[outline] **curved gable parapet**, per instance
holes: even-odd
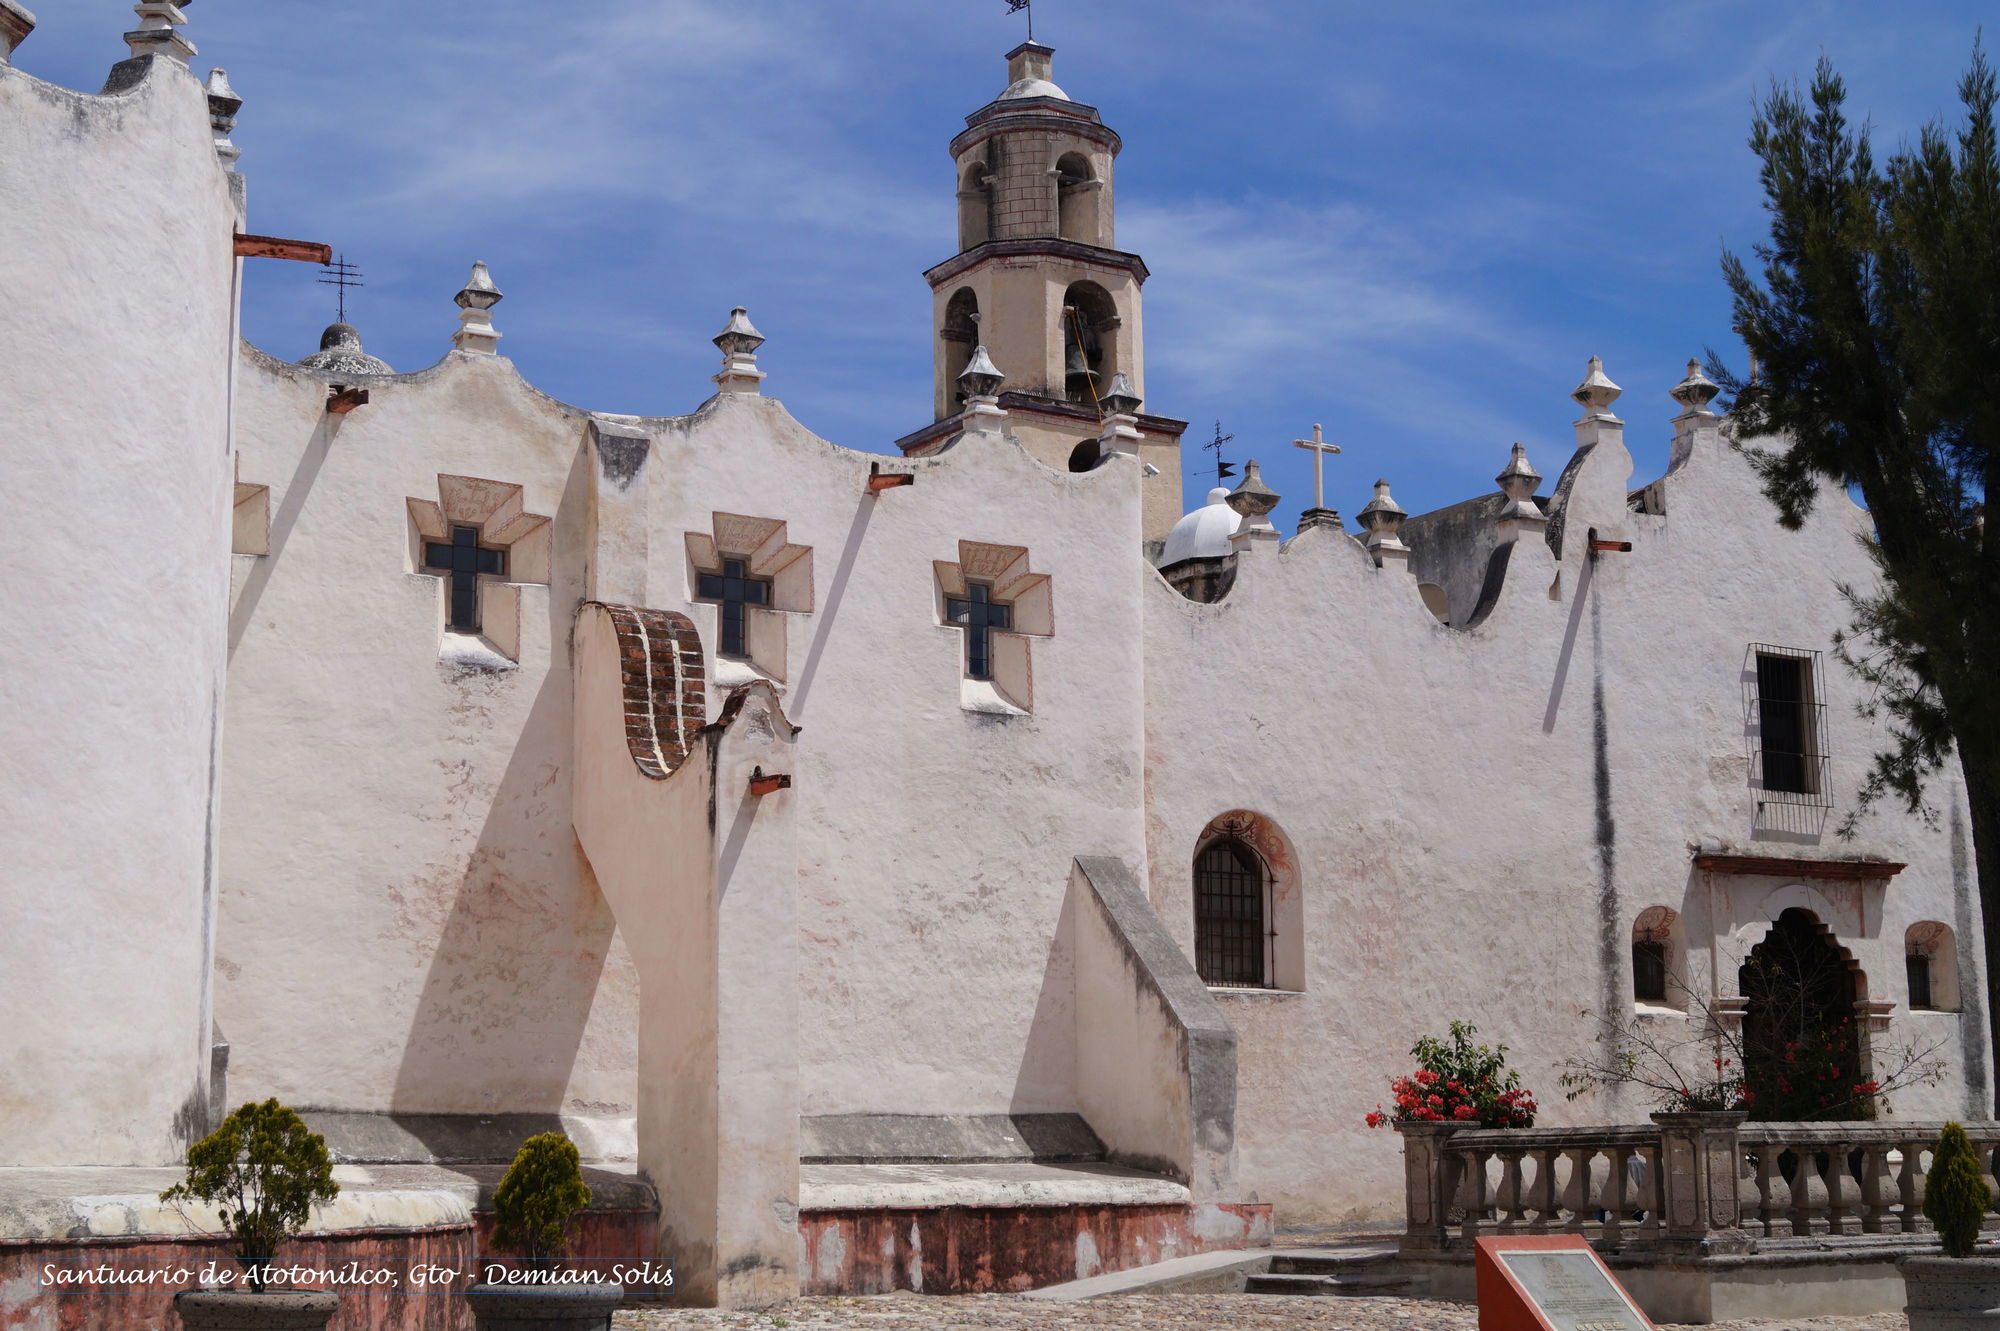
[[[617,641],[627,743],[634,763],[642,774],[655,780],[669,777],[686,761],[704,724],[706,709],[706,675],[701,641],[692,620],[676,612],[588,601],[582,608],[604,611]],[[740,709],[743,690],[737,690],[731,700]]]

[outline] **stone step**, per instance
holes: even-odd
[[[1357,1277],[1381,1273],[1397,1274],[1396,1256],[1375,1254],[1356,1256],[1332,1252],[1281,1252],[1273,1254],[1270,1272],[1276,1274],[1339,1275]]]
[[[1382,1296],[1410,1289],[1422,1283],[1420,1278],[1387,1271],[1373,1271],[1339,1275],[1327,1274],[1273,1272],[1248,1276],[1245,1287],[1246,1293],[1300,1296]]]

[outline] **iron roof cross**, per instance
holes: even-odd
[[[1322,470],[1324,456],[1329,453],[1338,454],[1342,452],[1341,446],[1324,442],[1321,425],[1316,422],[1312,428],[1312,439],[1294,441],[1295,446],[1313,451],[1314,508],[1324,508]]]

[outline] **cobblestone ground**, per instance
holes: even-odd
[[[1246,1331],[1313,1328],[1317,1331],[1477,1331],[1477,1312],[1471,1305],[1385,1298],[1311,1298],[1259,1295],[1121,1295],[1076,1302],[1055,1302],[1002,1294],[942,1297],[897,1294],[880,1296],[808,1298],[762,1313],[680,1310],[622,1311],[613,1322],[618,1331],[725,1328],[736,1331],[928,1331],[961,1327],[973,1331],[1054,1331],[1074,1327],[1120,1328],[1175,1327]],[[1854,1318],[1812,1318],[1714,1324],[1705,1331],[1907,1331],[1907,1322],[1900,1313]]]

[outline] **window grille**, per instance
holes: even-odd
[[[1269,988],[1269,956],[1272,936],[1266,878],[1261,861],[1245,844],[1225,837],[1202,849],[1195,862],[1196,959],[1198,974],[1208,984]]]
[[[1825,745],[1826,713],[1822,654],[1816,651],[1753,643],[1745,665],[1747,718],[1752,744],[1752,780],[1759,792],[1759,803],[1831,807],[1830,765]]]
[[[1667,944],[1661,941],[1641,939],[1632,944],[1633,984],[1635,1001],[1663,1003],[1667,1000]]]
[[[722,574],[700,573],[698,577],[698,598],[719,602],[721,607],[720,651],[724,656],[746,656],[746,607],[769,605],[771,581],[748,576],[744,559],[724,558]]]
[[[990,585],[968,581],[965,598],[946,597],[947,621],[966,628],[966,673],[969,678],[983,680],[992,678],[992,631],[1011,629],[1011,603],[992,601]]]
[[[450,542],[427,542],[425,548],[425,571],[447,577],[449,587],[448,626],[456,632],[475,633],[480,631],[478,577],[482,575],[504,575],[506,556],[505,550],[480,545],[479,529],[472,526],[452,526]]]
[[[1934,1008],[1930,956],[1918,952],[1906,955],[1906,972],[1908,991],[1908,1007],[1913,1010]]]

